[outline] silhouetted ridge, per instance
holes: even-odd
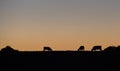
[[[120,46],[115,47],[117,46],[110,46],[106,48],[105,47],[104,51],[109,52],[120,53]]]
[[[10,46],[6,46],[5,48],[1,49],[1,52],[4,53],[10,53],[17,52],[19,51],[14,49]]]
[[[47,46],[43,47],[43,51],[19,51],[14,49],[10,46],[6,46],[5,48],[1,49],[0,54],[0,64],[4,67],[8,68],[9,67],[13,67],[21,69],[26,69],[26,71],[31,70],[43,70],[41,69],[49,71],[55,69],[55,68],[60,69],[63,71],[64,71],[64,69],[68,69],[72,70],[73,69],[75,71],[75,70],[79,70],[84,71],[88,69],[94,71],[108,71],[108,69],[113,69],[115,71],[120,70],[118,66],[117,68],[117,64],[119,67],[120,63],[120,46],[110,46],[103,50],[102,51],[102,46],[96,45],[97,46],[92,46],[94,47],[90,50],[92,51],[87,51],[83,50],[86,48],[84,46],[80,46],[76,51],[55,51],[50,47]]]
[[[117,50],[117,47],[113,46],[110,46],[105,49],[103,50],[105,51],[112,52]]]

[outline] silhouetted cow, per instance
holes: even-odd
[[[79,51],[83,51],[84,50],[84,46],[80,46],[78,50]]]
[[[51,51],[53,50],[49,47],[44,47],[43,51]]]
[[[94,46],[91,51],[99,51],[97,50],[102,51],[102,47],[100,46]]]

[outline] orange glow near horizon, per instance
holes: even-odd
[[[85,46],[85,50],[91,50],[92,47],[96,45],[100,45],[104,48],[103,49],[107,47],[112,45],[116,46],[120,45],[120,26],[120,14],[119,16],[120,10],[119,11],[120,5],[120,0],[118,3],[118,0],[114,0],[114,2],[109,0],[102,1],[98,0],[64,0],[66,1],[60,0],[48,0],[50,1],[44,0],[32,0],[18,0],[4,0],[0,1],[0,49],[5,47],[5,46],[9,45],[15,49],[21,50],[24,51],[36,51],[43,50],[44,45],[45,46],[49,46],[54,50],[76,50],[80,47],[79,46],[83,45]]]

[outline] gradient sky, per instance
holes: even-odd
[[[0,49],[6,46],[7,45],[9,45],[14,48],[19,50],[23,50],[27,51],[32,50],[42,50],[44,46],[49,46],[54,50],[76,50],[80,47],[79,46],[83,45],[85,46],[85,50],[89,50],[95,45],[102,45],[103,49],[108,46],[113,45],[117,46],[120,42],[120,0],[0,0]]]

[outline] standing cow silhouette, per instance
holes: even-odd
[[[43,51],[51,51],[53,50],[49,47],[45,47],[44,46]]]
[[[102,46],[95,46],[90,50],[93,51],[102,51]]]
[[[84,48],[84,46],[80,46],[78,50],[79,51],[84,51],[85,46]]]

